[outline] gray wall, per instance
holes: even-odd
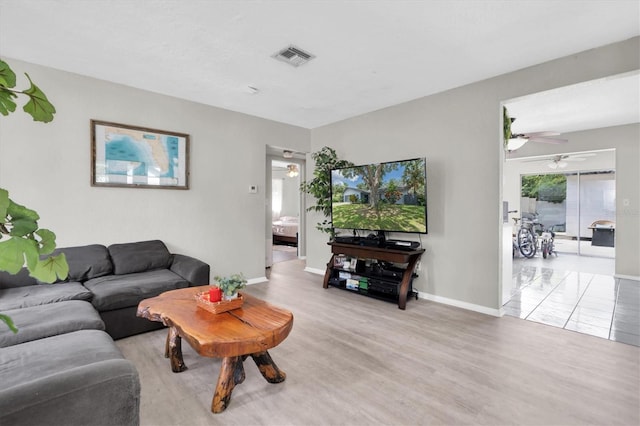
[[[430,298],[493,313],[499,310],[502,273],[501,238],[501,184],[504,155],[501,143],[501,101],[562,86],[639,69],[639,43],[637,38],[563,58],[522,70],[315,129],[311,133],[311,149],[315,151],[326,145],[336,148],[340,157],[358,164],[421,157],[427,157],[429,234],[421,238],[426,251],[422,262],[422,272],[414,286]],[[327,236],[313,229],[318,217],[310,217],[307,226],[308,239],[307,266],[310,270],[323,270],[330,256]],[[619,181],[630,182],[633,172],[628,170],[640,167],[637,153],[617,160]],[[637,212],[639,196],[628,188],[619,188],[620,199],[626,196],[632,204],[626,209]],[[636,263],[635,270],[628,264],[619,273],[639,276]],[[629,238],[636,238],[635,251],[637,255],[637,233],[631,232]],[[308,167],[313,167],[313,161],[308,159]]]
[[[60,247],[98,242],[106,244],[154,238],[164,239],[172,251],[195,255],[212,264],[212,274],[243,271],[250,279],[264,276],[265,245],[262,239],[268,235],[266,203],[266,145],[281,146],[300,152],[313,152],[326,145],[336,148],[340,157],[359,163],[426,157],[428,170],[429,235],[421,237],[427,250],[416,288],[434,299],[495,313],[500,305],[501,255],[501,179],[504,155],[501,146],[501,101],[519,96],[638,69],[640,48],[638,38],[596,49],[361,116],[310,131],[249,116],[8,59],[17,72],[28,72],[54,103],[59,111],[53,124],[34,123],[25,113],[0,118],[0,186],[9,190],[16,201],[36,209],[42,217],[41,225],[56,231]],[[90,122],[91,118],[191,134],[191,189],[187,191],[148,189],[90,188]],[[631,222],[638,219],[637,171],[640,163],[637,148],[617,157],[618,181],[630,182],[635,175],[636,189],[618,187],[618,200],[629,199],[630,206],[618,206],[618,225],[634,229]],[[314,229],[319,218],[311,213],[306,222],[307,268],[322,272],[330,256],[326,235]],[[639,276],[638,265],[616,264],[617,273]],[[638,252],[638,234],[630,231],[628,246]],[[249,194],[248,187],[254,183],[260,187],[257,195]],[[312,176],[313,160],[307,157],[307,176]]]
[[[48,124],[34,123],[28,115],[19,112],[0,119],[0,186],[8,190],[15,201],[35,209],[41,216],[40,225],[56,232],[59,247],[97,243],[107,244],[161,238],[172,251],[197,256],[212,265],[212,275],[242,272],[249,278],[264,278],[266,197],[265,172],[266,144],[284,146],[297,151],[309,151],[309,130],[85,77],[4,58],[20,76],[25,71],[46,93],[58,111],[53,122]],[[190,190],[107,188],[90,186],[90,118],[189,134],[191,138],[190,167]],[[257,194],[249,194],[249,186],[255,184],[260,188]]]

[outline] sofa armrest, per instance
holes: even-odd
[[[172,264],[171,265],[170,270],[190,282],[190,286],[195,286],[206,285],[210,283],[210,267],[208,264],[189,256],[178,254],[173,254]]]
[[[24,382],[25,383],[0,390],[0,424],[14,424],[107,425],[139,425],[140,385],[138,373],[130,361],[122,359],[111,359],[83,366],[52,375]]]

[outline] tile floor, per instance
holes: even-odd
[[[590,257],[561,254],[544,260],[536,258],[531,259],[519,258],[514,259],[512,297],[503,307],[506,314],[549,325],[633,345],[640,346],[640,282],[632,280],[614,278],[612,260]]]

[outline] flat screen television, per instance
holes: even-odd
[[[425,157],[407,160],[377,163],[336,169],[331,170],[331,195],[332,199],[331,210],[332,225],[334,229],[365,230],[383,232],[417,233],[426,234],[428,230],[427,222],[426,161]]]

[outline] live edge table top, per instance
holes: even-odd
[[[156,297],[141,301],[138,307],[137,316],[160,322],[169,327],[174,328],[179,336],[188,341],[189,345],[202,356],[226,358],[263,352],[278,345],[287,337],[293,326],[293,314],[289,311],[279,308],[243,292],[244,301],[242,307],[222,313],[215,314],[197,306],[195,298],[196,294],[207,290],[210,286],[200,286],[168,291]]]

